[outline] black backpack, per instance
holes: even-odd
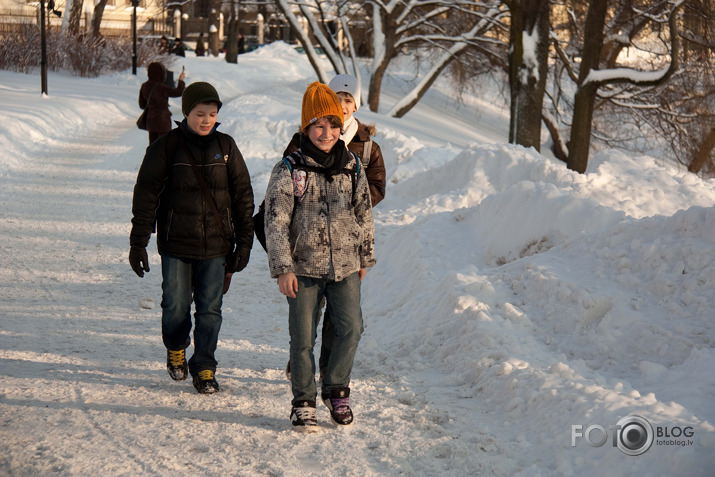
[[[311,166],[305,163],[305,159],[302,153],[298,150],[283,158],[283,160],[292,176],[293,170],[303,170],[307,172],[313,172],[325,175],[327,169],[320,167]],[[259,206],[257,213],[253,217],[255,235],[263,249],[267,251],[264,227],[265,219],[265,198]],[[351,177],[352,191],[352,199],[354,202],[355,196],[355,191],[360,168],[360,161],[356,155],[351,152],[355,160],[356,165],[352,168],[345,168],[342,172]],[[296,202],[298,198],[294,195]]]

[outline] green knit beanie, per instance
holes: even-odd
[[[182,95],[182,111],[184,116],[188,116],[192,109],[199,103],[212,102],[216,102],[218,105],[218,109],[221,109],[222,103],[216,90],[212,85],[206,82],[196,82],[186,87]]]

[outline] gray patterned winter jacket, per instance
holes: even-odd
[[[352,178],[345,174],[335,175],[330,183],[322,173],[294,170],[292,176],[285,162],[281,161],[273,167],[266,194],[265,232],[271,277],[275,278],[284,273],[292,272],[299,276],[340,281],[363,268],[372,267],[376,262],[374,252],[374,228],[368,183],[363,168],[360,169],[353,200]],[[300,175],[305,178],[303,199],[294,198],[294,193],[301,187],[294,187],[294,176],[300,184]],[[305,163],[310,166],[321,167],[316,161],[306,156]],[[346,167],[355,167],[355,158]]]

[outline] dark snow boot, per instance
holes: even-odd
[[[299,432],[315,432],[319,430],[317,422],[315,401],[303,400],[305,401],[298,401],[293,405],[290,417],[293,429]]]
[[[330,411],[331,419],[335,424],[342,425],[349,425],[353,423],[353,414],[349,404],[349,397],[350,391],[349,387],[333,389],[329,394],[322,394],[323,401]]]
[[[217,382],[214,377],[214,372],[211,370],[203,370],[193,377],[193,384],[197,391],[202,394],[210,394],[215,393],[219,391],[219,386]]]
[[[176,381],[181,381],[186,379],[188,374],[188,368],[185,356],[185,350],[167,350],[167,369],[171,378]]]

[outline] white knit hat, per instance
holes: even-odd
[[[355,101],[356,109],[359,109],[361,96],[360,91],[360,86],[357,79],[354,76],[346,74],[338,74],[329,82],[328,87],[336,93],[344,92],[351,94]]]

